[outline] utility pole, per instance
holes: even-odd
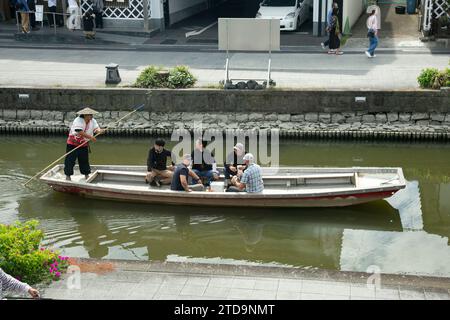
[[[143,0],[143,6],[144,24],[144,31],[148,31],[149,29],[149,25],[148,10],[148,6],[149,0]]]

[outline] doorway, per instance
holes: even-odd
[[[164,24],[167,29],[170,25],[170,15],[169,4],[169,0],[163,0],[163,4],[164,20]]]

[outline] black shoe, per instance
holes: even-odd
[[[34,27],[30,30],[35,31],[37,31],[41,29],[38,27]]]

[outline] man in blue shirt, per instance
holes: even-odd
[[[330,9],[327,14],[327,25],[326,30],[328,34],[329,32],[329,27],[332,23],[331,19],[332,19],[333,10],[334,8],[338,8],[338,4],[335,2],[334,1]],[[329,37],[330,36],[328,36],[326,41],[325,41],[321,43],[322,49],[324,49],[325,50],[328,45],[329,47],[329,41],[330,43]]]
[[[254,162],[254,157],[251,153],[247,153],[243,159],[246,166],[246,170],[245,171],[240,179],[236,176],[233,177],[231,181],[232,185],[226,192],[240,192],[244,191],[250,193],[256,193],[264,191],[264,185],[262,177],[262,171],[259,165]]]

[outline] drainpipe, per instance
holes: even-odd
[[[148,9],[148,0],[143,0],[143,6],[144,24],[144,31],[148,31],[149,30],[149,26]]]

